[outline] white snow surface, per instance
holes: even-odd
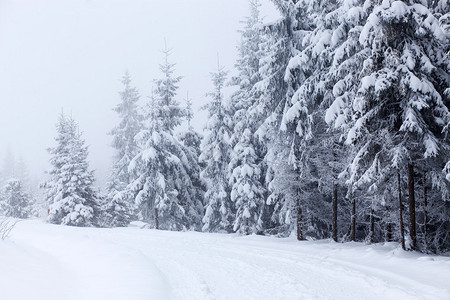
[[[310,241],[298,242],[293,238],[281,239],[272,237],[161,231],[134,227],[109,229],[79,228],[46,224],[39,220],[18,222],[7,241],[0,241],[0,282],[1,300],[39,299],[261,299],[450,299],[450,258],[401,251],[396,243],[379,244],[370,246],[359,243],[347,243],[343,244],[327,241]]]

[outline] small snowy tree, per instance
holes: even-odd
[[[41,186],[46,190],[46,200],[49,205],[49,214],[47,219],[49,223],[77,226],[92,226],[97,224],[97,218],[99,210],[97,200],[97,196],[93,186],[94,178],[93,171],[90,171],[87,159],[88,153],[88,149],[85,145],[76,123],[71,117],[67,117],[61,114],[57,126],[56,147],[52,148],[48,150],[52,157],[50,161],[52,169],[49,173],[51,178]]]
[[[31,198],[27,192],[26,192],[22,183],[19,179],[12,178],[8,180],[6,184],[3,188],[1,195],[1,200],[0,204],[1,210],[4,215],[8,217],[22,218],[26,218],[30,216],[32,207]]]

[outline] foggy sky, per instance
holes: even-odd
[[[244,0],[35,0],[0,0],[0,163],[8,147],[17,157],[22,157],[29,165],[32,176],[43,176],[43,172],[49,169],[49,156],[46,149],[55,145],[55,125],[61,111],[72,116],[78,123],[90,150],[89,160],[91,168],[96,170],[97,185],[102,186],[109,172],[112,162],[113,150],[110,146],[111,138],[107,133],[117,124],[117,118],[112,109],[119,101],[118,91],[122,88],[120,79],[127,69],[130,73],[134,84],[141,92],[141,103],[148,99],[153,79],[160,77],[158,65],[163,59],[162,50],[165,38],[169,48],[173,49],[170,60],[176,64],[176,75],[183,76],[177,99],[182,105],[187,91],[194,104],[196,130],[202,131],[206,114],[198,112],[199,107],[207,101],[204,94],[212,89],[208,73],[217,69],[217,52],[220,56],[220,63],[228,70],[232,71],[237,53],[236,49],[240,36],[237,31],[244,25],[240,22],[248,13],[248,2]],[[268,21],[278,17],[271,4],[266,0],[261,13]]]

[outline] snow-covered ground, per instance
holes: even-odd
[[[4,300],[37,299],[94,299],[327,299],[450,299],[450,258],[400,251],[395,243],[368,246],[357,243],[340,244],[327,241],[313,242],[298,242],[293,239],[282,239],[257,236],[241,237],[234,235],[208,234],[192,232],[172,232],[143,229],[136,227],[109,229],[80,228],[59,226],[46,224],[39,220],[19,222],[8,239],[0,242],[0,298]]]

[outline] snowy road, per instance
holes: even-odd
[[[357,243],[341,244],[326,242],[297,242],[292,239],[280,239],[256,236],[240,237],[233,235],[205,234],[193,232],[168,232],[135,228],[107,229],[77,228],[49,225],[38,221],[25,221],[18,224],[7,241],[0,242],[0,283],[1,299],[94,299],[264,299],[450,299],[450,258],[409,253],[398,250],[395,244],[366,246]]]

